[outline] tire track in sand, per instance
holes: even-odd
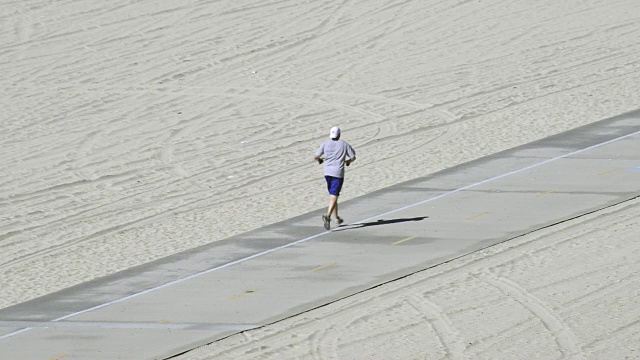
[[[454,359],[468,359],[469,357],[465,355],[466,348],[463,341],[454,326],[452,322],[444,311],[437,305],[427,300],[424,296],[417,293],[412,293],[405,297],[405,302],[417,311],[423,316],[424,320],[428,322],[438,337],[446,352],[446,357]]]
[[[582,351],[581,345],[573,332],[555,312],[550,306],[534,296],[516,283],[504,277],[497,277],[486,270],[474,276],[479,280],[488,284],[498,289],[507,296],[521,305],[541,321],[544,326],[555,339],[560,351],[563,353],[563,358],[576,359],[584,359],[585,355]]]

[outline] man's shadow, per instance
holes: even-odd
[[[390,220],[380,219],[375,221],[362,223],[355,223],[346,225],[342,225],[335,230],[341,230],[356,229],[374,226],[386,225],[390,224],[407,222],[414,221],[421,221],[428,218],[426,215],[421,217],[408,218],[388,219]]]

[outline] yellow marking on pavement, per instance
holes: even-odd
[[[165,319],[157,321],[157,323],[162,324],[168,324],[172,322],[169,320],[163,320]]]
[[[64,354],[58,355],[54,357],[49,359],[50,360],[59,360],[64,358],[70,355],[67,353]]]
[[[534,196],[538,197],[541,197],[552,194],[556,192],[556,190],[551,190],[541,193],[539,193]]]
[[[318,267],[309,271],[313,272],[320,271],[325,269],[336,265],[338,263],[334,262],[332,263]]]
[[[489,212],[482,212],[484,213],[480,213],[467,218],[464,220],[473,220],[478,218],[489,214]]]
[[[416,238],[417,237],[413,236],[411,237],[410,237],[400,240],[396,242],[392,243],[392,245],[398,245],[408,241],[412,240]]]
[[[607,176],[613,173],[620,171],[620,169],[613,169],[615,170],[605,171],[607,172],[603,172],[596,174],[599,176]]]
[[[241,294],[235,296],[230,299],[232,300],[237,300],[250,294],[255,292],[255,290],[248,290]]]

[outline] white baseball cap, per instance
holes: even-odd
[[[330,137],[331,139],[335,139],[339,137],[340,135],[340,128],[338,127],[332,127],[330,131]]]

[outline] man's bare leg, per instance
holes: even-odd
[[[330,228],[331,214],[335,212],[336,211],[337,203],[337,197],[333,195],[330,195],[330,199],[326,215],[322,215],[323,223],[324,221],[324,226],[326,230],[330,230]],[[341,223],[340,220],[339,223]]]
[[[328,211],[330,211],[328,216],[330,217],[332,216],[337,219],[339,225],[343,223],[343,219],[340,218],[338,214],[338,198],[335,196],[331,196],[331,198]],[[335,201],[332,200],[336,199],[335,200]]]
[[[327,216],[330,217],[335,213],[337,215],[338,199],[337,196],[331,195],[330,194],[330,198],[327,212]]]

